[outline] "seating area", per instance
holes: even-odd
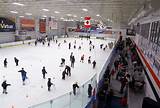
[[[116,45],[114,51],[116,52],[112,55],[113,57],[114,58],[110,62],[106,69],[102,79],[100,81],[98,86],[96,102],[97,102],[97,108],[127,108],[128,106],[128,93],[129,89],[132,89],[134,93],[135,92],[143,92],[144,84],[145,86],[144,77],[143,66],[138,55],[136,51],[135,46],[132,42],[130,38],[128,38],[124,40],[123,41],[121,37],[120,38]]]

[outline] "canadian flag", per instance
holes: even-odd
[[[84,27],[87,28],[91,28],[91,25],[90,21],[91,17],[85,17],[84,20]]]

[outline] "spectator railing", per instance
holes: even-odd
[[[73,91],[71,91],[59,97],[55,98],[51,100],[49,100],[45,102],[35,105],[28,107],[31,108],[84,108],[90,100],[90,98],[88,98],[88,84],[91,84],[93,88],[93,89],[97,87],[97,74],[94,74],[93,77],[82,85],[81,85],[79,89],[77,89],[77,95],[74,96]]]

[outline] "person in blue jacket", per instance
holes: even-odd
[[[22,82],[23,80],[23,85],[25,85],[25,81],[27,78],[26,74],[27,74],[26,70],[25,72],[23,67],[22,70],[17,71],[20,72],[21,72]]]

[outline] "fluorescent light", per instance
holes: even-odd
[[[19,3],[15,2],[11,4],[22,6],[24,6],[24,4]]]
[[[25,16],[18,16],[22,18],[23,17]]]
[[[58,11],[54,11],[54,13],[61,13]]]
[[[89,10],[84,8],[82,10],[86,12]]]
[[[59,18],[63,20],[64,18],[63,17]]]
[[[32,15],[32,13],[24,13],[27,15]]]
[[[78,17],[75,15],[73,15],[73,17]]]
[[[9,12],[17,14],[19,12],[15,11],[11,11]]]
[[[72,16],[72,14],[67,14],[67,16]]]
[[[45,15],[43,15],[43,17],[48,17]]]
[[[42,17],[41,19],[45,19],[47,18]]]
[[[50,11],[47,9],[41,9],[44,11]]]
[[[101,15],[98,14],[95,16],[99,17]]]

